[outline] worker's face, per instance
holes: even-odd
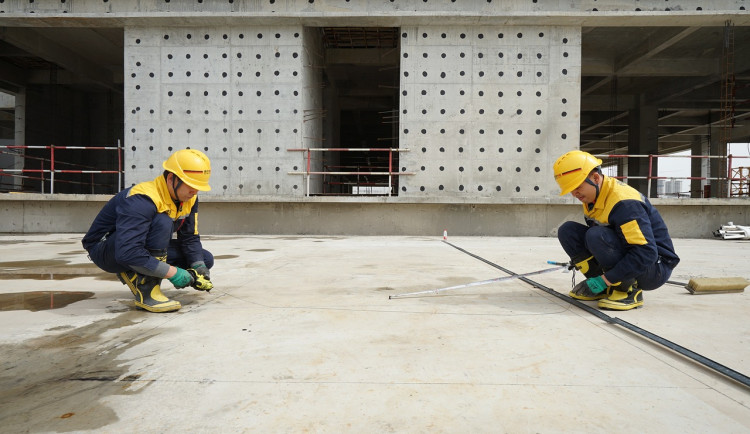
[[[594,203],[596,199],[596,188],[588,182],[584,181],[581,185],[572,191],[571,194],[582,203],[587,204]],[[595,172],[588,178],[596,184],[599,185],[601,181],[601,175]]]
[[[174,181],[178,179],[168,179],[168,184],[170,189],[173,194],[175,199],[181,202],[186,202],[198,194],[198,190],[191,187],[183,182],[179,186],[176,190],[177,191],[173,190]],[[174,174],[169,174],[170,177],[174,178]]]
[[[198,190],[191,187],[184,183],[177,188],[176,195],[178,200],[184,202],[189,200],[198,194]]]

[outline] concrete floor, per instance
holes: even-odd
[[[127,288],[89,264],[75,234],[0,236],[0,419],[3,432],[431,432],[711,432],[750,432],[750,389],[653,342],[520,281],[496,283],[433,296],[389,300],[389,295],[444,287],[502,276],[500,271],[442,242],[441,232],[434,237],[358,237],[238,236],[204,237],[204,245],[217,256],[212,293],[173,289],[165,280],[165,293],[184,304],[179,313],[155,314],[137,310]],[[645,294],[645,306],[632,312],[607,312],[742,373],[750,375],[750,298],[747,293],[691,295],[684,288],[669,285]],[[692,277],[749,276],[750,242],[679,238],[675,243],[682,260],[671,279],[685,281]],[[449,242],[518,273],[547,267],[544,261],[566,259],[554,238],[449,237]],[[571,273],[555,272],[531,278],[564,294],[569,290]]]

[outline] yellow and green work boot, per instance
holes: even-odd
[[[135,298],[135,305],[150,312],[167,312],[179,310],[182,307],[179,301],[169,299],[161,292],[160,288],[161,278],[150,276],[141,275],[132,271],[118,273],[118,278],[129,287]]]
[[[599,300],[604,299],[608,297],[612,294],[612,286],[607,286],[606,290],[602,291],[601,293],[595,294],[592,293],[586,284],[585,280],[578,283],[569,293],[570,297],[578,300],[587,301]]]
[[[130,271],[121,272],[117,274],[118,279],[124,284],[129,287],[134,296],[138,296],[138,292],[136,288],[136,284],[135,283],[138,276],[135,271],[129,270]]]
[[[608,297],[599,301],[598,307],[602,309],[617,310],[623,311],[625,310],[629,310],[643,306],[644,301],[643,298],[642,290],[634,284],[623,290],[614,289]]]
[[[576,270],[580,271],[586,278],[591,278],[601,276],[604,270],[593,255],[589,256],[585,254],[571,259]],[[611,286],[607,286],[606,290],[596,294],[592,293],[584,279],[573,287],[569,294],[570,297],[578,300],[587,301],[599,300],[608,297],[611,293]]]

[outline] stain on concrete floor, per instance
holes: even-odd
[[[0,362],[0,402],[13,402],[11,414],[6,406],[0,407],[0,418],[5,426],[24,427],[30,432],[62,432],[94,430],[107,426],[118,420],[117,414],[103,403],[110,395],[135,395],[146,389],[152,382],[140,380],[140,374],[129,373],[128,361],[120,359],[126,351],[152,338],[156,332],[145,332],[141,329],[127,329],[137,323],[140,313],[128,312],[109,319],[101,320],[85,326],[71,329],[18,343],[0,345],[0,352],[3,356]],[[116,339],[110,340],[105,336],[117,329]]]
[[[0,294],[0,311],[28,310],[32,312],[57,309],[65,307],[73,303],[90,298],[94,296],[94,292],[44,291],[31,291],[27,292],[6,293]]]

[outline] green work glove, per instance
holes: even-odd
[[[585,282],[589,289],[592,294],[598,294],[606,290],[607,286],[608,286],[603,279],[601,275],[596,277],[588,278]]]
[[[185,270],[176,266],[177,273],[176,271],[175,275],[167,279],[177,288],[180,289],[192,285],[194,281],[191,275]]]
[[[191,268],[196,271],[196,273],[202,276],[206,279],[210,280],[210,272],[203,261],[198,261],[191,264],[190,268]]]

